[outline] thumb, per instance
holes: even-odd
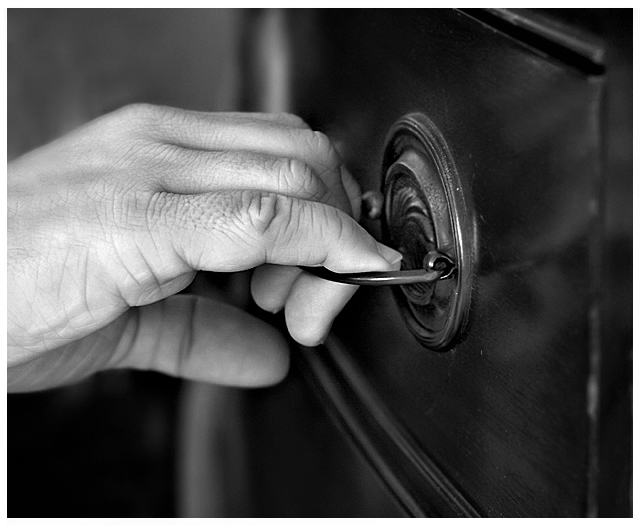
[[[98,371],[114,368],[130,368],[156,371],[188,379],[244,387],[267,386],[278,382],[287,374],[289,363],[288,344],[277,329],[239,309],[212,299],[197,296],[177,295],[153,304],[129,310],[114,322],[84,338],[45,353],[34,359],[8,369],[8,389],[12,392],[29,391],[55,387],[79,381]]]
[[[177,295],[138,310],[137,318],[133,323],[133,334],[123,347],[121,355],[115,359],[112,366],[118,368],[127,367],[152,370],[189,379],[234,386],[253,387],[274,384],[284,378],[289,368],[288,344],[282,334],[274,327],[233,306],[211,299],[198,296]]]

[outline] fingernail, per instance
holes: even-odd
[[[403,257],[401,253],[392,248],[380,243],[377,243],[378,252],[379,252],[381,256],[385,258],[390,264],[394,265],[401,261]]]

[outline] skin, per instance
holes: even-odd
[[[357,222],[361,193],[329,139],[291,114],[202,113],[148,105],[132,105],[102,117],[77,130],[14,161],[8,167],[8,388],[15,392],[49,388],[74,382],[102,370],[123,367],[157,371],[190,379],[240,386],[260,386],[275,383],[286,375],[289,363],[288,346],[280,331],[236,308],[208,298],[176,294],[190,284],[198,271],[229,272],[255,268],[251,285],[253,298],[260,308],[273,312],[284,309],[289,334],[302,345],[315,346],[324,340],[334,319],[353,294],[357,287],[328,282],[298,270],[295,265],[322,265],[336,272],[381,271],[399,268],[400,253],[377,243]]]

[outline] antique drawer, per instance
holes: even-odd
[[[462,340],[448,352],[435,352],[423,347],[407,328],[389,288],[362,288],[336,322],[325,352],[306,350],[312,381],[334,409],[410,514],[510,516],[579,516],[598,512],[598,441],[601,388],[616,388],[601,383],[600,366],[607,353],[622,350],[602,347],[604,232],[603,221],[604,156],[603,147],[603,43],[528,13],[442,10],[400,11],[353,10],[290,13],[291,44],[291,110],[330,135],[339,145],[346,162],[365,190],[381,188],[381,157],[387,133],[397,119],[416,111],[429,117],[445,139],[458,172],[473,227],[463,242],[473,254],[469,319]],[[379,223],[364,220],[365,226],[380,239]]]

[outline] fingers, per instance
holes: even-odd
[[[158,139],[185,148],[213,151],[226,149],[267,152],[285,156],[292,153],[307,155],[326,165],[327,161],[340,162],[339,155],[325,136],[312,130],[297,116],[285,114],[231,113],[222,113],[187,111],[171,107],[151,106],[144,109],[150,129]],[[318,148],[321,154],[328,153],[326,157],[318,155]]]
[[[259,120],[282,126],[303,129],[311,129],[303,119],[296,115],[289,113],[242,112],[214,112],[187,110],[172,107],[147,104],[133,104],[121,109],[127,112],[127,108],[132,109],[135,114],[138,111],[145,114],[158,123],[162,121],[171,126],[182,125],[186,123],[191,123],[196,120],[205,121],[232,121],[236,120],[249,121]]]
[[[264,120],[285,126],[303,129],[311,129],[303,119],[296,115],[288,113],[272,113],[250,112],[222,112],[217,114],[229,118],[245,118],[259,120]],[[190,111],[190,113],[200,114],[206,116],[212,114],[209,112],[202,112]]]
[[[380,245],[358,224],[348,215],[333,207],[319,203],[286,197],[278,194],[247,191],[188,195],[164,194],[151,204],[147,219],[151,222],[149,231],[156,235],[162,233],[164,238],[153,238],[154,245],[170,243],[177,256],[192,270],[219,271],[234,271],[256,267],[266,263],[289,266],[306,265],[322,265],[336,272],[389,271],[401,257],[399,253]],[[299,342],[309,345],[318,343],[319,334],[326,332],[336,314],[353,293],[353,288],[327,283],[317,277],[305,276],[298,284],[297,269],[265,269],[259,270],[253,285],[254,298],[261,307],[273,311],[285,304],[292,311],[299,302],[300,314],[288,318],[290,331]],[[318,295],[318,303],[302,304],[305,296],[310,298]],[[298,292],[295,300],[289,301],[289,297],[294,289]],[[168,261],[167,272],[175,269],[175,263]],[[322,309],[315,309],[319,303]]]
[[[323,180],[310,165],[296,158],[286,157],[276,157],[254,152],[218,151],[214,152],[173,148],[171,152],[160,156],[156,162],[159,173],[163,171],[162,189],[173,193],[190,194],[229,190],[254,190],[277,193],[288,196],[317,201],[341,208],[344,212],[352,213],[349,198],[344,190],[340,192],[331,191]]]
[[[243,190],[249,182],[242,174],[252,174],[252,168],[239,164],[237,158],[250,155],[276,159],[293,159],[307,166],[301,172],[311,171],[319,177],[337,200],[337,206],[348,213],[352,213],[351,198],[345,187],[341,168],[342,160],[329,138],[324,134],[312,130],[300,119],[292,115],[282,114],[276,116],[235,113],[212,113],[187,111],[166,107],[144,106],[134,106],[133,112],[144,113],[151,135],[163,144],[175,146],[167,151],[169,158],[182,148],[197,162],[190,164],[190,169],[198,165],[192,177],[182,178],[184,171],[178,178],[173,170],[159,170],[160,182],[167,191],[186,193],[202,191],[201,181],[204,186],[210,188],[215,185],[219,170],[233,173],[236,179],[243,178],[245,185],[234,188]],[[275,164],[277,176],[279,163],[266,161],[266,165]],[[161,154],[162,162],[166,161],[167,155]],[[349,191],[354,190],[349,179]],[[200,151],[201,155],[193,155],[194,151]]]
[[[264,386],[276,383],[286,376],[289,365],[288,345],[281,334],[273,327],[235,307],[202,297],[181,295],[172,297],[158,303],[138,309],[137,316],[129,330],[132,334],[119,350],[120,354],[111,361],[113,366],[153,370],[184,378],[226,385],[247,387]]]
[[[288,346],[282,335],[273,327],[234,307],[207,298],[183,295],[178,295],[150,305],[130,310],[110,324],[86,337],[48,352],[28,362],[8,368],[8,391],[13,392],[24,392],[56,387],[79,381],[99,371],[114,368],[133,368],[156,371],[188,379],[237,386],[264,386],[276,383],[286,375],[289,364]]]
[[[328,334],[335,318],[355,293],[358,287],[324,280],[304,272],[294,282],[285,303],[285,316],[288,329],[292,337],[301,344],[308,346],[315,346],[323,342]],[[387,263],[369,271],[387,271],[399,269],[402,256],[399,252],[379,244],[379,250]]]
[[[285,318],[289,332],[296,341],[306,346],[314,346],[322,343],[328,334],[335,318],[357,290],[356,286],[347,285],[324,280],[295,268],[266,265],[255,270],[252,279],[251,291],[256,304],[267,311],[276,312],[285,307]],[[393,249],[379,245],[379,250],[388,263],[387,268],[378,268],[382,270],[396,270],[400,268],[401,255]]]
[[[345,213],[335,208],[320,203],[292,198],[272,193],[243,191],[193,195],[157,194],[148,205],[146,216],[148,227],[147,235],[152,235],[156,245],[170,243],[178,256],[193,270],[222,271],[235,271],[252,268],[267,263],[286,265],[322,265],[336,272],[354,272],[388,269],[388,262],[378,251],[378,244],[361,226]]]
[[[295,281],[287,298],[285,308],[285,317],[288,330],[294,340],[306,346],[315,346],[324,342],[334,320],[356,291],[357,286],[343,284],[326,281],[306,273],[302,273]]]
[[[256,268],[253,273],[251,281],[251,294],[256,304],[264,310],[273,313],[280,311],[284,307],[287,298],[295,281],[303,271],[296,267],[266,264]]]

